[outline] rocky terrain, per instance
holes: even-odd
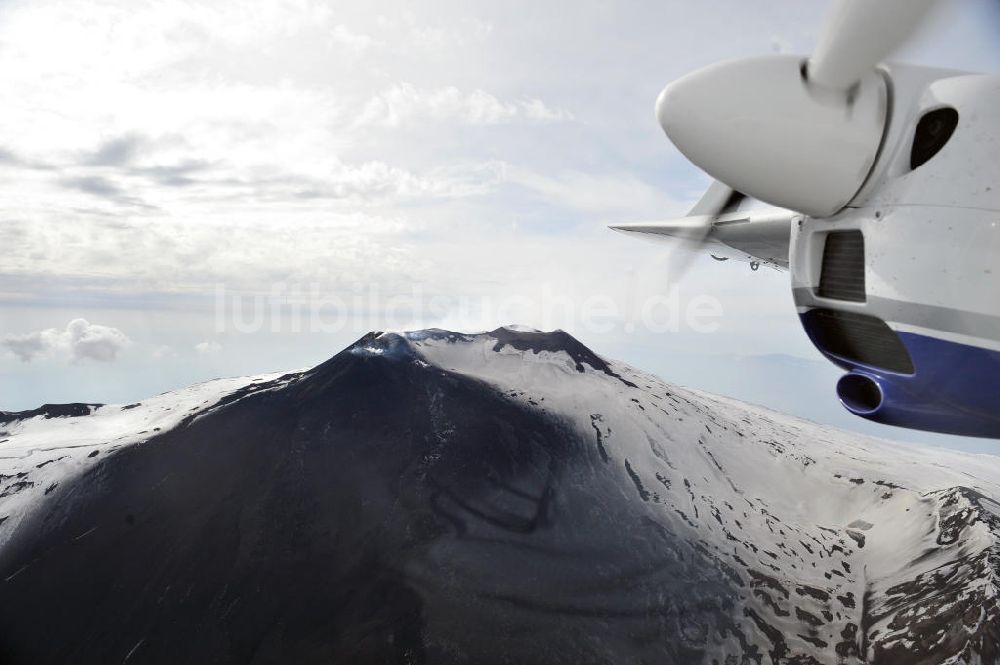
[[[24,413],[0,413],[0,663],[798,663],[935,664],[1000,662],[1000,606],[997,602],[1000,460],[867,439],[678,386],[600,357],[568,334],[506,329],[474,335],[435,331],[371,334],[310,371],[211,382],[128,405],[50,405]]]

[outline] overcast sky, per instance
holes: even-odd
[[[800,415],[896,437],[991,451],[992,443],[930,437],[874,426],[843,415],[832,393],[837,374],[810,346],[794,317],[787,274],[699,260],[677,293],[667,288],[669,250],[609,232],[607,223],[673,217],[688,210],[709,181],[668,143],[653,120],[652,104],[663,85],[695,68],[726,58],[779,51],[808,53],[826,4],[802,1],[607,2],[318,2],[291,0],[190,2],[1,0],[0,22],[0,409],[15,410],[57,401],[128,401],[216,376],[296,368],[321,362],[370,329],[440,326],[474,331],[508,323],[567,328],[599,352],[676,381],[759,401]],[[981,71],[1000,70],[994,2],[959,0],[902,54],[907,61]]]

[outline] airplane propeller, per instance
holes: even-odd
[[[809,84],[832,90],[847,92],[869,72],[904,43],[915,31],[936,4],[936,0],[838,0],[831,8],[815,49],[806,67],[806,77]]]
[[[717,180],[712,182],[707,190],[685,217],[664,222],[643,222],[614,224],[608,227],[613,230],[626,233],[638,233],[656,236],[667,236],[680,242],[678,249],[686,249],[690,251],[671,252],[668,262],[669,282],[673,284],[681,281],[691,267],[695,258],[704,245],[708,244],[716,223],[725,215],[736,212],[740,205],[747,197]]]
[[[679,284],[690,270],[700,251],[707,242],[717,220],[723,213],[735,210],[745,198],[743,194],[716,180],[710,186],[688,214],[692,227],[684,239],[689,246],[687,252],[672,254],[668,264],[669,280],[670,284]]]
[[[774,55],[740,59],[706,67],[667,85],[656,102],[656,117],[668,137],[687,158],[730,188],[772,205],[817,217],[830,217],[846,206],[863,186],[883,144],[892,92],[887,73],[877,65],[911,36],[938,0],[837,0],[832,8],[812,57]]]
[[[710,242],[721,216],[727,221],[746,197],[784,209],[789,222],[797,212],[820,218],[832,216],[845,207],[863,187],[883,145],[892,91],[888,74],[877,65],[901,46],[917,29],[940,0],[834,0],[812,56],[775,55],[729,61],[704,68],[667,85],[656,101],[656,117],[667,136],[687,158],[716,179],[686,217],[668,222],[613,225],[615,230],[679,238],[689,251],[675,253],[669,259],[672,282],[681,279],[689,270],[698,251]],[[768,223],[778,222],[770,215]]]

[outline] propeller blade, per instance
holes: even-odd
[[[724,212],[736,209],[745,196],[718,180],[713,180],[709,187],[692,209],[688,212],[688,216],[709,215],[716,217]]]
[[[693,263],[712,231],[713,226],[721,214],[735,210],[746,196],[717,180],[711,184],[702,197],[688,213],[694,224],[681,238],[682,245],[678,249],[687,251],[673,251],[668,261],[668,279],[671,284],[680,283],[690,270]]]
[[[810,83],[826,89],[847,92],[860,81],[862,77],[898,48],[911,36],[937,3],[937,0],[836,0],[829,13],[816,48],[807,65],[807,78]]]

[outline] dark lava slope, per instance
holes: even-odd
[[[591,437],[546,411],[504,394],[479,380],[425,363],[402,338],[371,336],[293,381],[255,386],[139,446],[124,447],[52,492],[0,552],[0,662],[7,664],[204,663],[521,663],[694,663],[715,635],[740,630],[729,618],[739,577],[700,544],[634,512],[635,495],[610,473]]]

